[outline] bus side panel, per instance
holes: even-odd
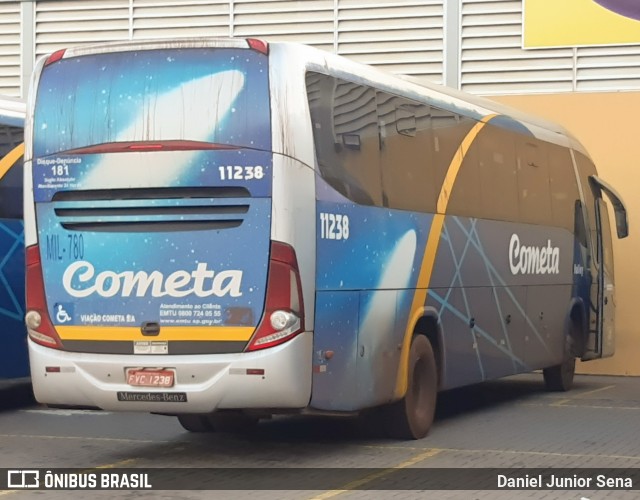
[[[359,350],[358,354],[357,399],[359,408],[366,408],[390,402],[395,389],[395,379],[388,374],[397,372],[401,352],[398,348],[402,342],[407,318],[403,311],[408,312],[408,308],[403,307],[404,297],[411,294],[406,290],[378,290],[361,292],[361,305],[358,341]]]
[[[341,326],[349,320],[348,335],[357,331],[356,395],[350,399],[338,402],[329,402],[323,388],[330,387],[331,383],[320,380],[351,369],[338,365],[351,362],[351,357],[337,356],[327,361],[325,371],[314,373],[313,407],[324,409],[360,409],[391,401],[394,396],[395,378],[389,374],[396,373],[399,360],[398,346],[402,344],[426,243],[433,217],[428,215],[354,204],[329,188],[321,178],[317,178],[316,240],[317,248],[316,280],[317,298],[314,341],[314,356],[325,350],[352,352],[354,339],[350,336],[339,335],[331,324],[335,310],[325,306],[324,292],[333,292],[330,298],[346,292],[349,297],[354,292],[359,298],[357,303],[350,302],[351,318],[342,320]]]
[[[574,236],[562,228],[448,216],[442,232],[426,304],[438,310],[443,336],[443,356],[446,361],[440,388],[447,389],[554,365],[561,361],[564,347],[565,322],[572,299]]]
[[[472,318],[470,322],[473,326],[473,336],[483,362],[483,375],[485,379],[493,379],[517,373],[518,369],[518,364],[512,350],[510,340],[504,327],[504,320],[501,313],[502,306],[496,301],[497,297],[493,287],[478,287],[466,289],[466,295],[472,310]],[[507,355],[508,351],[513,355]]]
[[[526,360],[531,346],[530,344],[528,318],[522,305],[526,304],[527,296],[527,287],[523,286],[511,286],[509,287],[495,287],[494,291],[497,301],[500,305],[501,316],[503,319],[502,327],[506,333],[505,337],[508,343],[508,347],[513,354],[515,360]],[[526,367],[514,360],[515,371],[520,372]]]
[[[566,304],[571,296],[571,285],[556,285],[554,286],[532,286],[527,288],[527,314],[541,338],[543,342],[538,344],[534,339],[530,339],[530,347],[527,351],[527,362],[532,369],[544,368],[562,363],[565,342],[564,331],[564,324],[568,311],[568,307],[559,307],[560,304]]]
[[[5,219],[0,222],[0,230],[2,234],[0,241],[0,254],[2,258],[0,269],[2,278],[0,286],[0,320],[2,327],[0,334],[2,341],[2,348],[0,352],[0,378],[9,378],[28,377],[29,369],[26,338],[26,331],[23,319],[24,313],[25,282],[24,277],[25,262],[24,253],[23,225],[22,221]]]
[[[478,350],[473,331],[469,328],[469,317],[460,311],[466,311],[467,303],[463,290],[459,287],[453,287],[448,289],[430,289],[427,301],[427,306],[438,311],[438,315],[442,336],[443,359],[446,359],[440,382],[441,388],[447,388],[473,384],[483,379],[482,364],[478,362]]]
[[[0,379],[28,377],[29,373],[25,325],[23,320],[24,316],[25,284],[24,232],[22,204],[23,186],[24,120],[26,107],[22,101],[2,98],[0,102],[0,260],[0,341],[3,345],[0,349]]]
[[[325,292],[317,292],[315,308],[316,318],[314,335],[313,386],[311,407],[324,410],[347,411],[358,409],[354,403],[359,399],[356,392],[358,332],[359,293],[353,291]]]

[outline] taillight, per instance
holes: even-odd
[[[47,66],[53,63],[58,61],[63,58],[66,51],[66,49],[62,49],[52,53],[46,60],[43,66]]]
[[[26,310],[25,321],[29,337],[35,342],[44,346],[58,349],[62,349],[61,341],[51,322],[49,317],[45,295],[43,278],[39,248],[37,244],[26,248]]]
[[[304,331],[304,313],[301,284],[298,265],[294,249],[290,245],[272,241],[268,273],[264,314],[246,350],[253,351],[270,347],[284,343]]]
[[[248,44],[251,49],[263,54],[268,55],[269,50],[268,43],[262,40],[258,39],[248,38],[247,41]]]

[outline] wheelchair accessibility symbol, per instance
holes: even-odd
[[[55,304],[55,319],[58,324],[63,324],[68,322],[72,320],[72,318],[65,308],[63,304]]]

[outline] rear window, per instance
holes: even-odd
[[[179,140],[208,142],[262,150],[271,150],[268,68],[268,57],[254,50],[227,48],[147,50],[99,54],[63,59],[44,68],[39,84],[34,122],[34,157],[40,157],[95,145],[118,142],[157,141]]]

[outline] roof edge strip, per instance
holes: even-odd
[[[64,58],[105,53],[120,52],[139,50],[182,49],[215,48],[250,48],[249,44],[245,38],[227,38],[201,37],[199,38],[168,39],[129,41],[122,41],[78,46],[68,48],[65,54]]]

